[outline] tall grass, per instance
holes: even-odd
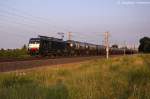
[[[98,59],[80,63],[66,65],[54,67],[48,67],[17,72],[5,73],[1,73],[0,76],[0,99],[150,99],[150,65],[149,58],[150,60],[150,55],[136,55],[132,56],[126,56],[113,58],[108,60],[102,59]]]

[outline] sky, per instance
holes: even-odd
[[[86,42],[97,44],[103,44],[104,40],[104,33],[109,32],[110,34],[109,39],[111,44],[117,44],[121,46],[125,41],[127,45],[131,47],[135,44],[137,46],[139,42],[139,39],[145,36],[150,36],[150,27],[149,29],[150,23],[150,0],[0,0],[0,48],[21,48],[24,44],[28,44],[30,38],[38,37],[36,36],[41,35],[55,37],[61,38],[59,37],[61,36],[57,34],[61,32],[65,34],[64,40],[68,39],[67,38],[67,33],[70,32],[72,33],[71,39]]]

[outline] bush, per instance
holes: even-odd
[[[27,51],[26,49],[6,49],[8,50],[1,49],[0,52],[0,58],[18,58],[27,57],[28,56]]]

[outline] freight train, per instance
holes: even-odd
[[[63,39],[60,39],[52,37],[43,36],[39,36],[36,38],[32,38],[29,40],[28,49],[29,54],[33,56],[37,55],[44,56],[96,56],[105,55],[106,53],[106,47],[102,45],[99,45],[87,43],[71,40],[64,41]],[[127,53],[125,54],[132,54],[136,53],[136,51],[131,49],[126,49],[126,50],[119,48],[113,48],[111,47],[109,51],[111,55],[115,55]]]

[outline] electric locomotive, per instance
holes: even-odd
[[[28,49],[28,50],[31,56],[32,55],[39,55],[46,56],[50,55],[48,56],[55,55],[53,56],[59,55],[63,55],[61,54],[65,53],[66,43],[61,39],[51,37],[41,36],[37,37],[39,38],[31,38],[29,42]]]

